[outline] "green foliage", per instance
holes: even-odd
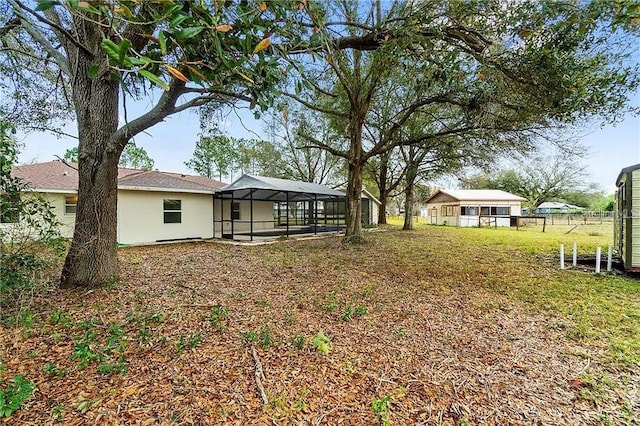
[[[59,224],[48,201],[40,195],[24,193],[29,189],[24,182],[11,176],[11,170],[17,159],[16,145],[10,134],[13,129],[0,115],[0,218],[4,225],[0,227],[0,321],[6,315],[12,314],[14,309],[27,303],[28,299],[32,294],[41,290],[42,275],[45,269],[61,255],[64,246],[59,233]]]
[[[24,405],[26,400],[30,397],[35,389],[34,383],[28,380],[27,381],[23,375],[17,375],[8,381],[11,383],[7,385],[6,388],[0,388],[0,418],[10,416]]]
[[[286,165],[282,158],[282,155],[276,146],[270,142],[262,140],[250,139],[238,139],[237,149],[236,168],[242,173],[246,173],[254,175],[282,178],[287,177],[283,173],[283,169]]]
[[[337,308],[337,303],[335,297],[335,293],[336,292],[332,291],[327,294],[325,302],[322,308],[328,312],[334,312]]]
[[[387,395],[381,398],[372,397],[372,401],[371,406],[375,414],[379,416],[381,422],[384,426],[388,426],[392,424],[388,418],[388,415],[391,403],[392,395]]]
[[[185,165],[200,175],[209,178],[218,177],[221,181],[224,176],[229,175],[231,171],[231,167],[238,158],[238,139],[227,136],[214,129],[206,136],[202,135],[196,144],[192,159],[185,163]]]
[[[102,374],[121,373],[126,373],[126,360],[124,356],[124,351],[127,346],[126,340],[127,336],[120,326],[115,324],[109,325],[105,334],[101,335],[93,325],[93,321],[89,320],[82,323],[77,323],[79,327],[85,328],[84,335],[74,338],[75,342],[72,353],[71,359],[78,361],[78,369],[83,370],[93,363],[97,363],[97,371]]]
[[[186,349],[193,349],[200,345],[204,339],[203,335],[199,332],[197,333],[191,333],[187,335],[184,334],[180,334],[178,341],[175,342],[174,345],[175,350],[179,353],[183,352]]]
[[[305,336],[301,335],[296,335],[291,338],[291,342],[294,347],[299,350],[305,349],[304,348],[306,343],[306,339]]]
[[[105,362],[100,364],[96,367],[96,371],[101,374],[105,375],[117,373],[120,374],[126,374],[127,372],[126,360],[124,356],[120,356],[116,361],[112,362]]]
[[[326,355],[327,354],[329,353],[330,349],[330,339],[321,331],[319,331],[313,339],[312,342],[313,346],[318,350]]]
[[[49,362],[44,365],[43,370],[46,374],[54,375],[60,378],[65,376],[66,374],[66,369],[62,368],[58,368],[55,363],[54,363]]]
[[[52,325],[60,325],[66,329],[72,326],[72,321],[70,317],[66,312],[59,308],[50,313],[49,318],[49,323]]]
[[[154,165],[154,161],[148,154],[144,148],[137,146],[134,142],[130,141],[125,147],[121,155],[118,165],[120,167],[127,168],[131,168],[143,170],[152,170]],[[78,163],[78,147],[73,147],[64,152],[63,159],[68,162],[75,163]]]
[[[221,305],[214,305],[211,309],[209,316],[209,320],[212,326],[213,326],[220,332],[225,331],[226,327],[226,321],[228,318],[228,308]]]
[[[120,157],[119,163],[119,167],[127,168],[131,168],[143,170],[152,170],[154,166],[154,161],[148,154],[144,148],[138,146],[133,142],[129,142],[125,147]]]
[[[367,312],[366,307],[362,306],[364,305],[359,305],[355,308],[351,305],[347,305],[342,315],[342,319],[345,321],[352,319],[355,316],[360,317],[366,315]]]
[[[249,343],[258,343],[264,348],[268,347],[272,345],[274,341],[270,328],[266,326],[262,326],[258,333],[254,331],[250,331],[241,333],[244,340]]]
[[[545,201],[559,200],[569,197],[571,200],[571,194],[577,194],[576,189],[586,186],[584,168],[577,158],[561,153],[551,156],[538,155],[524,158],[518,162],[516,168],[509,168],[490,174],[480,173],[463,180],[462,187],[470,189],[500,189],[526,198],[528,207],[534,209]]]
[[[262,347],[269,347],[273,342],[273,337],[272,337],[270,328],[266,327],[262,327],[260,331],[259,342]]]
[[[57,422],[60,422],[64,421],[64,405],[62,404],[58,404],[52,408],[52,414],[54,418]]]
[[[251,331],[243,332],[241,334],[243,338],[246,342],[255,343],[259,342],[259,337],[255,331],[249,330]]]

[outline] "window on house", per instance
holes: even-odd
[[[461,215],[470,216],[477,216],[478,214],[478,207],[476,206],[461,206]]]
[[[77,210],[77,205],[78,197],[76,196],[66,196],[65,199],[65,214],[75,214]]]
[[[509,214],[509,207],[507,206],[501,206],[497,207],[491,207],[491,215],[496,216],[508,216]]]
[[[232,205],[232,219],[235,220],[240,220],[240,203],[238,202],[233,202]]]
[[[442,206],[442,215],[445,216],[454,216],[456,212],[456,206]]]
[[[181,223],[181,200],[175,199],[163,199],[164,219],[164,223]]]
[[[19,195],[12,196],[5,194],[0,196],[0,223],[15,223],[19,221],[19,212],[18,208],[19,204]]]
[[[488,206],[481,206],[480,209],[480,215],[486,216],[490,215],[490,207]]]

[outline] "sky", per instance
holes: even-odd
[[[621,169],[630,165],[640,163],[640,117],[627,114],[623,121],[614,126],[608,125],[600,128],[598,120],[583,128],[577,129],[580,134],[584,135],[581,140],[588,154],[583,162],[586,168],[588,182],[598,184],[601,189],[608,193],[613,193],[615,189],[615,180]],[[191,158],[200,130],[197,112],[189,110],[169,117],[143,134],[136,136],[135,141],[138,146],[142,146],[155,161],[155,166],[158,170],[194,174],[183,164]],[[29,134],[16,134],[17,138],[23,145],[19,158],[20,163],[44,162],[55,160],[57,155],[62,157],[66,150],[77,145],[77,140],[69,137],[59,137],[50,134],[33,132]],[[246,109],[226,113],[219,123],[220,128],[231,136],[239,137],[267,139],[263,122],[253,119],[253,114]],[[135,117],[152,106],[152,100],[147,100],[128,106],[129,118]],[[630,105],[640,108],[640,90],[630,98]],[[77,134],[75,123],[70,123],[64,130],[71,134]]]

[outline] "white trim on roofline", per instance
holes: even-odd
[[[187,193],[206,194],[213,195],[218,191],[214,190],[206,191],[208,190],[188,189],[164,188],[156,187],[130,186],[119,185],[118,190],[144,191],[159,192]]]
[[[27,188],[22,192],[29,192],[46,193],[67,194],[77,194],[78,191],[69,189],[69,190],[50,189],[38,188]]]

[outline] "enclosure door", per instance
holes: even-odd
[[[430,211],[429,219],[429,223],[432,224],[437,224],[437,208],[432,208]]]

